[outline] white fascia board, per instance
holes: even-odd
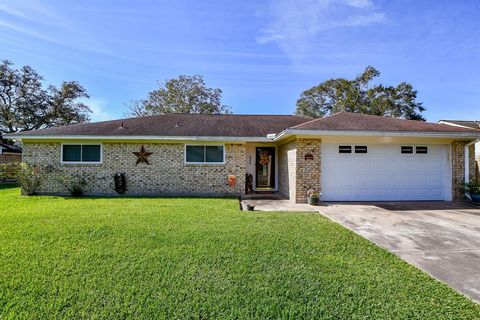
[[[457,124],[442,120],[441,120],[437,123],[442,124],[444,124],[456,127],[467,128],[467,129],[471,129],[471,127],[467,126],[462,126],[464,125]]]
[[[26,140],[106,140],[104,141],[113,140],[138,140],[179,141],[222,141],[229,142],[227,141],[242,142],[267,142],[272,140],[265,137],[234,137],[204,136],[110,136],[88,135],[20,135],[10,134],[4,136],[11,139]]]
[[[480,131],[478,134],[466,132],[406,132],[400,131],[396,132],[382,131],[363,131],[341,130],[305,130],[287,129],[280,133],[274,140],[278,140],[292,135],[313,136],[362,136],[366,137],[370,136],[379,137],[411,137],[434,138],[453,138],[476,139],[480,138]]]

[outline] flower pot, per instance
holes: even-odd
[[[478,203],[480,203],[480,194],[470,194],[471,197],[473,202]]]
[[[309,196],[308,198],[307,196],[307,201],[309,205],[318,205],[318,201],[319,199],[320,198],[316,197]]]

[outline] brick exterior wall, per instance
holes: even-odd
[[[149,158],[151,165],[141,164],[135,166],[136,158],[131,152],[138,151],[142,144],[128,143],[103,143],[103,164],[60,164],[61,143],[23,143],[23,158],[25,162],[41,165],[48,172],[40,192],[50,194],[65,194],[65,188],[58,182],[60,175],[65,173],[80,174],[88,180],[87,194],[96,195],[115,195],[113,179],[113,175],[118,172],[125,172],[127,180],[127,195],[239,195],[244,193],[246,165],[245,144],[225,144],[226,164],[218,165],[194,165],[184,164],[184,143],[144,144],[146,150],[153,153]],[[289,198],[292,202],[305,203],[307,190],[313,188],[321,192],[321,139],[303,139],[299,138],[278,146],[278,165],[279,193]],[[464,142],[453,142],[452,147],[452,186],[454,199],[461,199],[464,195],[457,189],[464,179]],[[470,176],[475,178],[475,148],[470,146]],[[232,174],[236,176],[237,185],[233,188],[228,187],[228,176]],[[305,154],[311,154],[313,159],[305,160]]]
[[[22,160],[22,154],[0,154],[0,163],[21,162]]]
[[[279,184],[278,189],[280,194],[281,194],[289,199],[296,199],[296,167],[297,145],[296,140],[292,140],[278,147],[278,166]]]
[[[127,195],[238,195],[244,193],[245,181],[245,148],[243,144],[225,144],[225,164],[214,165],[208,164],[193,165],[184,163],[184,143],[143,144],[147,152],[154,152],[149,158],[150,166],[143,163],[136,165],[136,156],[131,153],[139,151],[142,144],[110,143],[103,143],[103,164],[60,164],[61,143],[24,143],[23,148],[23,160],[28,163],[39,164],[47,172],[40,193],[55,194],[65,194],[66,190],[58,181],[60,176],[66,173],[83,175],[88,182],[87,194],[94,195],[116,195],[114,188],[113,175],[118,172],[122,172],[126,174]],[[232,189],[228,184],[228,175],[236,175],[236,186]]]
[[[478,142],[477,144],[476,142],[475,149],[476,167],[476,179],[479,180],[480,180],[480,142]]]
[[[462,141],[452,143],[452,185],[453,199],[462,199],[464,196],[458,187],[463,184],[465,177],[465,150],[464,152],[466,142],[460,142]],[[475,177],[476,164],[475,161],[475,147],[473,144],[469,149],[469,154],[470,158],[469,163],[470,167],[469,170],[471,179]]]
[[[308,190],[312,188],[321,193],[321,139],[297,139],[296,172],[296,188],[295,203],[307,203],[307,198],[306,194]],[[305,160],[305,154],[309,154],[313,155],[313,160]]]
[[[279,147],[279,192],[283,195],[289,198],[292,202],[299,203],[306,203],[307,199],[306,192],[312,188],[321,193],[321,139],[298,139],[289,142]],[[305,159],[306,154],[312,155],[314,159]]]

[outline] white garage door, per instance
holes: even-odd
[[[447,178],[449,176],[448,149],[447,145],[413,145],[367,144],[342,144],[324,143],[322,147],[322,201],[391,201],[414,200],[449,200],[449,193],[450,185]]]

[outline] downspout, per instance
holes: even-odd
[[[464,183],[466,184],[470,182],[470,160],[469,147],[480,141],[480,139],[477,139],[465,144],[464,148],[464,158],[465,164]],[[465,192],[465,196],[469,199],[471,200],[470,194],[467,192]]]

